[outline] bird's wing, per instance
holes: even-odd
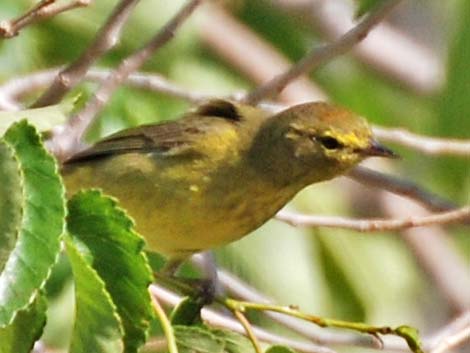
[[[150,152],[159,154],[163,156],[179,156],[187,154],[204,154],[206,147],[217,144],[220,149],[220,139],[229,136],[233,136],[239,117],[235,106],[231,102],[220,100],[214,100],[200,106],[195,112],[188,114],[180,120],[140,126],[124,130],[105,138],[89,148],[71,157],[65,164],[86,161],[113,155],[135,152]],[[228,148],[230,144],[226,140]]]

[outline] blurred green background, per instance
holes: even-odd
[[[407,323],[417,326],[426,334],[441,326],[455,313],[398,233],[366,234],[334,229],[297,229],[273,220],[241,241],[216,251],[218,262],[282,304],[299,304],[302,310],[320,315],[392,325]],[[350,55],[336,59],[311,75],[311,79],[329,95],[331,100],[362,114],[375,124],[393,127],[405,127],[416,133],[443,137],[470,138],[470,4],[467,0],[439,1],[409,0],[395,14],[391,21],[428,47],[446,66],[446,78],[443,87],[430,94],[418,94],[387,78]],[[16,38],[0,41],[0,84],[18,76],[69,63],[88,45],[116,1],[100,0],[86,8],[72,11],[27,28]],[[157,72],[191,90],[221,95],[248,89],[255,86],[228,62],[219,57],[199,36],[198,23],[211,20],[201,12],[189,20],[170,43],[158,52],[145,66],[143,71]],[[226,1],[237,18],[293,61],[299,59],[314,45],[323,41],[322,35],[269,0]],[[470,162],[468,158],[430,156],[398,146],[393,146],[404,158],[383,168],[432,190],[459,205],[470,204]],[[176,118],[190,106],[187,102],[163,94],[122,87],[116,93],[88,136],[90,141],[129,126]],[[341,179],[309,188],[297,196],[290,207],[306,212],[356,217],[383,216],[378,210],[378,190],[361,188],[350,182]],[[119,45],[98,62],[98,66],[112,68],[141,45],[172,16],[184,1],[147,0],[140,3],[126,27]],[[48,288],[52,302],[46,340],[49,345],[60,347],[67,341],[66,328],[70,326],[72,293],[65,259],[59,263]],[[451,227],[448,232],[456,255],[463,259],[468,269],[470,265],[470,239],[468,227]],[[0,20],[14,17],[26,10],[33,2],[23,0],[2,0],[0,4]],[[82,104],[97,86],[88,83],[79,86],[70,95],[82,94]],[[22,97],[25,106],[38,95]],[[256,322],[264,321],[262,317],[253,317]],[[437,34],[430,39],[428,32]]]

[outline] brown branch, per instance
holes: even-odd
[[[8,111],[21,109],[21,106],[14,101],[24,95],[39,90],[51,84],[56,76],[61,70],[57,68],[36,72],[25,76],[12,79],[0,85],[0,110],[4,110]],[[215,96],[199,92],[194,92],[175,83],[170,81],[161,75],[153,73],[136,72],[130,74],[123,83],[130,86],[155,92],[162,93],[194,103],[213,98]],[[101,83],[106,82],[112,70],[106,69],[91,68],[84,75],[83,80],[91,81]]]
[[[279,74],[289,69],[291,62],[271,45],[259,36],[250,28],[239,21],[221,7],[221,6],[206,6],[204,13],[204,18],[198,25],[199,32],[202,40],[221,57],[226,60],[257,84],[267,82],[272,79],[273,75]],[[278,97],[286,103],[295,104],[313,100],[322,100],[327,98],[326,94],[312,83],[307,76],[301,76],[292,81],[290,85]]]
[[[401,236],[408,246],[420,266],[429,277],[435,287],[437,292],[441,294],[446,303],[452,308],[454,312],[459,312],[470,309],[470,278],[468,274],[468,266],[462,258],[459,253],[455,251],[455,247],[450,236],[438,225],[425,228],[412,228],[406,229],[401,232]],[[400,218],[412,216],[414,217],[428,217],[429,212],[411,200],[404,199],[388,193],[382,193],[381,198],[385,214],[392,218]]]
[[[443,62],[439,60],[437,54],[398,29],[386,23],[380,23],[369,36],[352,50],[352,54],[367,65],[394,82],[398,83],[420,94],[432,94],[437,92],[444,82],[445,70]],[[317,30],[330,41],[333,41],[354,26],[354,20],[355,4],[349,1],[341,0],[299,0],[295,1],[287,0],[275,0],[271,2],[308,26]]]
[[[453,334],[449,336],[442,340],[438,346],[431,351],[431,353],[442,353],[450,351],[455,348],[466,343],[468,344],[470,340],[470,325],[460,331]]]
[[[411,228],[435,225],[444,225],[470,221],[470,205],[459,209],[435,214],[427,216],[415,217],[410,217],[402,219],[354,219],[330,216],[319,216],[302,214],[283,210],[276,215],[276,219],[297,227],[325,227],[346,229],[365,232],[396,231]]]
[[[468,140],[447,139],[422,136],[412,133],[404,129],[398,128],[387,128],[374,126],[373,131],[376,136],[383,141],[396,143],[422,152],[431,155],[445,155],[470,156],[470,141]]]
[[[14,19],[0,22],[0,38],[11,38],[19,34],[20,30],[31,24],[47,18],[53,17],[59,14],[76,8],[88,6],[91,2],[91,0],[74,0],[62,5],[56,4],[56,0],[42,0],[37,4],[24,14]]]
[[[92,43],[78,59],[60,72],[59,72],[54,81],[47,91],[31,106],[33,107],[40,107],[57,103],[72,89],[81,81],[83,77],[94,62],[113,47],[118,41],[123,27],[139,0],[121,0],[119,4],[115,7],[105,23],[96,36]]]
[[[428,339],[430,341],[429,348],[430,353],[442,353],[450,350],[457,347],[466,341],[469,342],[470,338],[470,310],[464,312],[457,317],[444,327],[439,330],[438,332]]]
[[[175,32],[203,0],[191,0],[184,6],[180,10],[152,39],[139,50],[125,59],[98,89],[82,111],[72,118],[69,124],[61,131],[54,136],[49,146],[51,147],[55,154],[63,158],[74,152],[74,148],[78,145],[81,138],[95,117],[101,110],[121,83],[125,81],[130,74],[135,71],[147,61],[154,52],[167,43],[173,37]]]
[[[350,30],[335,42],[313,49],[310,53],[305,56],[287,71],[282,74],[275,77],[270,81],[254,90],[246,96],[245,101],[252,104],[256,104],[262,100],[278,94],[294,79],[314,69],[340,55],[345,53],[367,36],[368,32],[376,25],[398,4],[400,0],[388,0],[383,2],[372,12],[367,16],[355,27]]]
[[[352,169],[347,175],[350,178],[362,184],[382,189],[401,196],[412,199],[432,211],[440,212],[452,210],[456,208],[456,205],[424,189],[420,186],[408,180],[379,172],[362,166],[359,166]]]

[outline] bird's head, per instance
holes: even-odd
[[[260,130],[255,142],[260,145],[269,146],[272,152],[267,158],[269,163],[283,169],[277,172],[282,173],[291,173],[292,178],[298,177],[304,179],[306,183],[324,180],[342,174],[365,158],[373,156],[388,157],[397,157],[392,151],[378,143],[374,138],[370,127],[365,119],[346,109],[327,103],[315,102],[293,106],[271,117]]]

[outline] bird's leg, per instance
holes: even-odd
[[[206,251],[206,252],[199,254],[194,255],[192,258],[193,261],[202,272],[203,278],[199,279],[199,283],[198,287],[203,298],[205,304],[210,304],[214,301],[216,296],[222,294],[222,289],[218,278],[217,269],[214,257],[212,251]]]
[[[203,278],[186,278],[176,276],[176,273],[181,265],[185,260],[180,258],[170,258],[161,271],[155,274],[155,278],[161,283],[171,287],[187,295],[198,299],[203,305],[210,304],[214,301],[216,294],[220,293],[220,290],[215,262],[211,253],[208,252],[203,254],[195,256],[194,259],[196,263],[203,273]]]

